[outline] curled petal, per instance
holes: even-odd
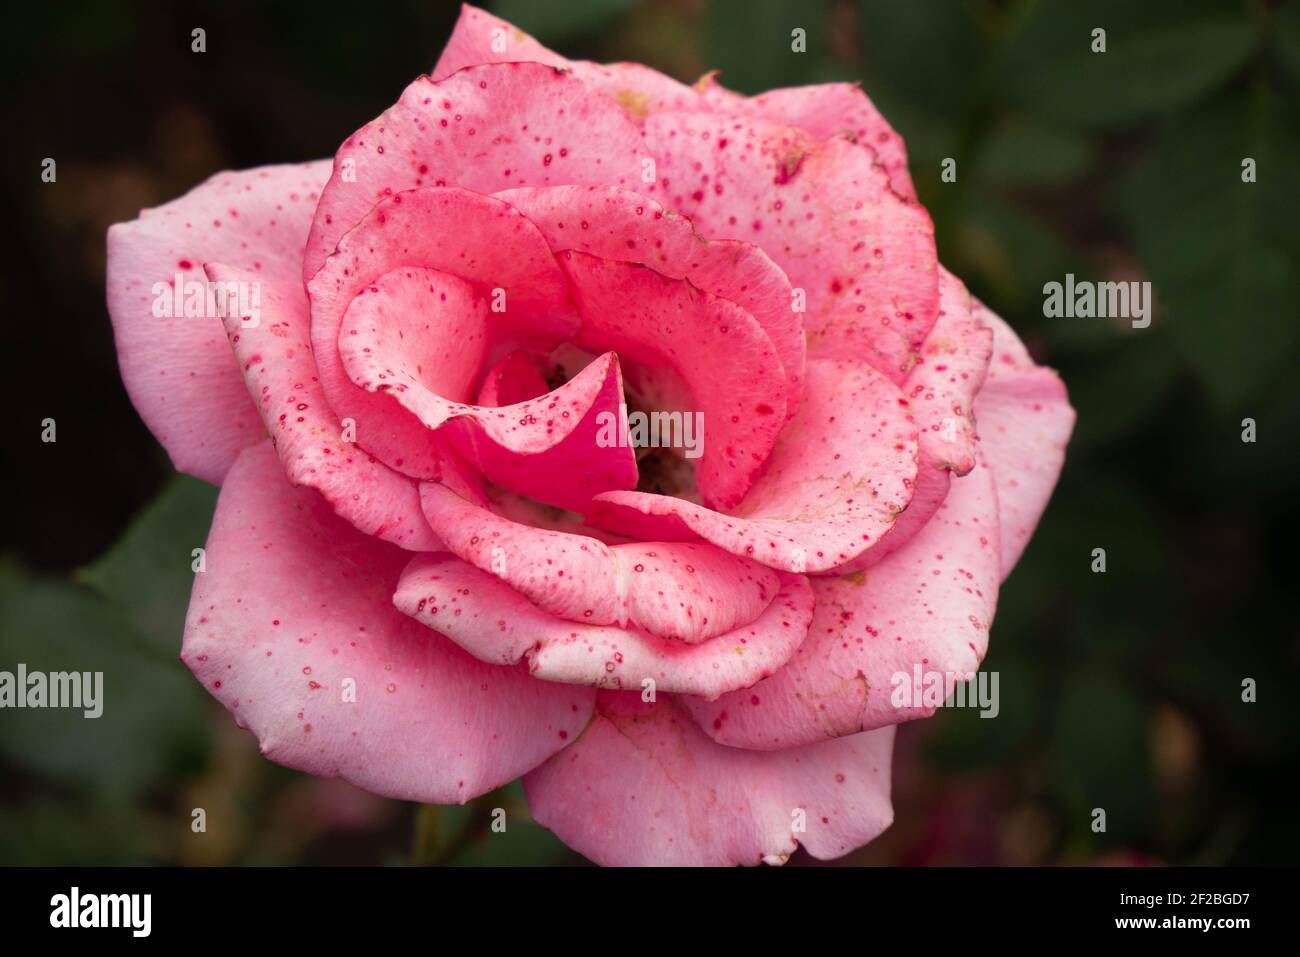
[[[567,69],[590,88],[612,99],[637,123],[660,112],[716,112],[725,116],[750,116],[801,129],[820,141],[839,136],[850,138],[888,173],[891,188],[902,198],[913,202],[917,198],[909,175],[904,141],[856,84],[832,83],[776,89],[749,98],[723,88],[710,72],[691,87],[639,63],[601,64],[570,60],[557,54],[511,24],[475,7],[464,5],[452,35],[432,74],[438,80],[468,66],[496,62],[533,61]]]
[[[185,303],[202,301],[191,293],[205,281],[204,263],[222,262],[274,281],[296,280],[315,203],[329,173],[328,160],[305,164],[277,166],[217,174],[181,198],[142,213],[135,221],[113,225],[108,231],[107,296],[123,382],[138,412],[178,469],[218,485],[241,448],[259,440],[263,433],[259,416],[250,402],[218,316],[185,314]]]
[[[781,672],[742,693],[727,694],[713,702],[683,701],[703,729],[722,745],[768,750],[801,746],[933,714],[934,704],[916,696],[895,697],[901,683],[911,690],[916,670],[942,675],[945,699],[958,679],[974,672],[983,658],[996,605],[999,580],[998,504],[990,469],[980,466],[967,476],[953,480],[951,493],[931,521],[909,542],[870,569],[847,576],[812,579],[817,608],[807,640]]]
[[[864,363],[818,360],[808,363],[806,400],[798,415],[783,429],[765,472],[732,514],[723,514],[684,500],[638,492],[607,492],[594,498],[586,519],[593,525],[648,540],[683,540],[699,536],[735,555],[747,557],[773,568],[800,573],[823,572],[852,560],[885,534],[908,505],[917,474],[917,431],[898,388]]]
[[[640,133],[611,100],[591,96],[585,85],[564,71],[535,61],[474,65],[437,81],[425,76],[411,83],[394,106],[352,135],[336,154],[333,174],[323,190],[307,244],[302,275],[308,281],[322,265],[344,234],[363,218],[376,203],[397,192],[423,186],[461,187],[485,194],[516,187],[571,184],[635,186],[647,168]]]
[[[938,267],[931,220],[923,208],[902,199],[890,189],[886,175],[869,154],[842,138],[820,143],[798,130],[759,119],[721,117],[717,114],[661,113],[645,121],[646,144],[657,160],[658,181],[645,191],[688,218],[708,237],[738,239],[761,246],[786,273],[794,289],[803,291],[807,310],[804,320],[810,357],[863,359],[900,384],[916,361],[919,348],[935,321],[939,304]]]
[[[777,671],[790,657],[803,639],[813,612],[812,592],[803,576],[780,574],[780,591],[753,622],[696,644],[655,635],[635,627],[582,624],[554,617],[498,579],[448,553],[416,556],[403,572],[393,601],[397,608],[452,639],[476,657],[495,664],[514,664],[526,655],[532,675],[547,681],[590,685],[603,688],[652,688],[659,692],[693,694],[709,700],[733,689],[746,687]]]
[[[439,299],[448,289],[430,274],[443,274],[474,285],[502,304],[501,321],[541,338],[571,334],[577,326],[568,302],[568,283],[539,231],[509,204],[466,190],[428,187],[394,195],[380,204],[346,237],[309,284],[312,307],[312,339],[323,388],[333,408],[358,422],[358,442],[390,466],[418,478],[435,478],[439,458],[437,428],[455,412],[474,419],[475,434],[455,433],[458,447],[485,470],[505,469],[491,476],[510,488],[523,470],[542,471],[517,459],[561,442],[585,419],[553,397],[540,399],[535,423],[528,408],[511,420],[504,409],[477,416],[470,407],[447,402],[436,392],[445,373],[443,332],[456,328],[460,355],[452,365],[457,380],[467,383],[477,376],[486,322],[478,306]],[[590,491],[635,485],[634,458],[628,449],[611,448],[602,459],[610,461],[610,475],[593,470],[560,505],[581,507]],[[565,394],[585,405],[616,410],[622,399],[616,366],[606,363]],[[406,337],[407,314],[402,307],[412,298],[431,298],[437,315]],[[540,480],[518,491],[535,495],[547,485],[564,488],[564,483]]]
[[[831,83],[774,89],[752,97],[744,97],[722,88],[710,74],[699,83],[704,98],[711,108],[728,115],[754,116],[804,130],[821,141],[844,135],[870,151],[888,175],[890,187],[904,200],[916,201],[915,190],[910,177],[903,138],[893,129],[858,85],[849,83]]]
[[[548,385],[534,362],[520,349],[511,352],[494,365],[484,377],[480,387],[477,403],[482,406],[501,407],[539,397],[548,391]]]
[[[780,361],[771,340],[748,312],[729,301],[701,292],[685,281],[668,279],[643,266],[602,259],[568,250],[558,258],[572,281],[574,298],[584,323],[577,343],[587,348],[614,350],[642,368],[664,369],[681,377],[702,423],[696,477],[704,501],[726,508],[739,503],[765,465],[785,421],[786,391]]]
[[[258,739],[264,755],[280,763],[324,777],[338,776],[373,792],[401,799],[435,803],[460,803],[509,782],[573,739],[588,721],[593,702],[591,690],[534,681],[521,670],[486,665],[391,607],[391,588],[405,560],[404,552],[356,532],[336,517],[313,490],[290,488],[271,449],[265,443],[245,450],[232,468],[220,496],[206,550],[206,572],[197,576],[186,625],[182,659],[207,689]]]
[[[330,407],[318,382],[310,342],[306,295],[295,275],[276,280],[214,263],[207,270],[213,282],[247,283],[260,289],[261,315],[256,325],[246,324],[241,316],[232,313],[225,318],[225,329],[239,370],[291,483],[316,488],[337,513],[363,532],[412,550],[436,549],[441,545],[422,517],[417,482],[386,467],[350,440],[356,423],[342,424]]]
[[[781,864],[801,845],[817,859],[841,856],[875,838],[893,822],[890,790],[891,728],[788,751],[765,753],[724,747],[708,739],[670,698],[647,704],[634,694],[601,692],[593,721],[581,738],[526,777],[525,788],[533,818],[588,858],[602,865],[683,866]]]
[[[557,187],[505,191],[496,195],[521,211],[539,228],[554,252],[572,250],[599,258],[642,264],[669,279],[687,279],[695,288],[741,307],[757,321],[776,349],[787,384],[787,419],[797,411],[806,360],[801,314],[794,311],[791,285],[782,270],[756,245],[732,240],[710,241],[701,236],[685,218],[663,210],[657,202],[639,193],[608,187]]]
[[[754,562],[734,556],[705,543],[605,543],[572,531],[528,526],[469,501],[438,484],[426,483],[420,491],[427,519],[454,555],[502,580],[550,615],[586,624],[629,624],[656,635],[696,644],[753,621],[768,606],[781,587],[776,573]]]
[[[977,443],[974,413],[975,397],[985,382],[992,346],[992,332],[972,315],[972,299],[961,282],[946,270],[941,271],[940,313],[923,346],[918,365],[910,371],[902,389],[917,424],[920,459],[917,482],[910,504],[891,529],[868,550],[835,571],[841,574],[857,571],[879,561],[912,538],[928,522],[948,494],[951,475],[964,476],[976,465]]]

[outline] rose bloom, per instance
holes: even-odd
[[[854,84],[825,84],[740,97],[707,76],[689,87],[643,66],[568,61],[486,12],[466,6],[436,69],[343,143],[333,160],[218,174],[183,197],[109,230],[107,290],[122,374],[135,407],[180,470],[222,486],[201,572],[195,579],[180,658],[276,762],[400,799],[462,803],[522,776],[532,815],[574,849],[600,864],[782,863],[801,845],[816,858],[842,856],[891,824],[890,763],[895,724],[933,713],[934,698],[895,697],[896,675],[941,674],[945,692],[983,660],[1000,584],[1017,562],[1057,480],[1074,415],[1058,376],[1035,364],[1015,334],[937,262],[931,219],[916,200],[901,139]],[[703,423],[693,448],[635,449],[621,426],[649,412],[663,424]]]

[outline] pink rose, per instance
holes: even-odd
[[[846,854],[889,826],[892,726],[933,712],[932,700],[894,701],[890,682],[921,667],[952,682],[980,666],[1000,584],[1019,558],[1057,479],[1074,416],[1060,380],[937,262],[931,220],[915,200],[901,140],[856,86],[836,83],[739,97],[706,78],[689,87],[640,65],[569,62],[486,12],[467,6],[439,63],[327,161],[219,174],[182,198],[109,230],[108,296],[123,377],[137,409],[180,469],[223,486],[186,625],[181,659],[277,762],[401,799],[461,803],[522,776],[535,818],[588,858],[613,865],[783,862],[800,844],[819,859]],[[638,460],[626,429],[655,437],[663,449]]]

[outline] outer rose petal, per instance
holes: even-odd
[[[667,109],[701,109],[704,102],[697,91],[650,68],[636,63],[599,64],[588,61],[570,60],[550,50],[519,28],[483,10],[464,4],[452,34],[432,73],[435,80],[440,80],[464,68],[485,63],[536,62],[570,71],[589,88],[608,97],[620,106],[631,119],[640,120],[651,112]]]
[[[993,354],[986,383],[976,399],[975,412],[979,428],[980,445],[995,475],[1001,514],[1001,568],[1004,581],[1015,567],[1047,504],[1063,466],[1066,447],[1076,418],[1062,381],[1053,370],[1034,364],[1023,344],[1006,322],[975,300],[975,316],[994,331]]]
[[[303,248],[318,194],[329,174],[329,160],[315,162],[217,174],[182,197],[163,206],[143,211],[137,220],[112,226],[108,231],[107,296],[123,381],[138,413],[180,470],[218,484],[240,450],[263,436],[262,422],[249,401],[219,318],[214,317],[154,317],[155,283],[166,283],[169,301],[177,273],[187,282],[205,283],[204,263],[222,262],[259,273],[259,278],[282,280],[300,275]]]
[[[843,134],[869,150],[889,176],[890,187],[903,199],[915,202],[916,194],[910,177],[903,138],[893,129],[857,84],[833,83],[774,89],[752,97],[744,97],[722,88],[709,73],[697,84],[710,107],[724,114],[756,116],[788,126],[800,128],[822,141]]]
[[[462,69],[480,64],[530,61],[557,67],[569,67],[570,61],[541,44],[531,36],[508,22],[470,4],[462,4],[459,17],[432,73],[433,80],[441,80]]]
[[[964,285],[945,269],[941,272],[940,315],[922,347],[920,362],[909,374],[902,388],[919,428],[920,463],[912,501],[896,523],[874,546],[835,571],[843,575],[873,565],[911,539],[924,527],[947,496],[952,475],[965,475],[975,466],[977,442],[973,411],[975,398],[985,380],[992,347],[992,332],[972,316],[972,300]]]
[[[344,429],[329,406],[319,385],[308,336],[307,298],[296,275],[273,281],[217,263],[207,268],[213,282],[260,283],[262,316],[257,327],[245,327],[240,316],[229,315],[224,326],[248,395],[252,396],[291,483],[317,489],[338,513],[363,532],[415,551],[442,547],[420,514],[417,482],[389,469],[353,443],[343,441]]]
[[[915,665],[928,672],[967,674],[976,670],[985,653],[997,597],[999,577],[998,505],[991,472],[982,466],[954,482],[945,504],[917,536],[873,568],[850,576],[812,579],[817,608],[809,635],[792,660],[777,674],[742,693],[727,694],[713,702],[682,701],[701,726],[720,744],[765,750],[794,747],[931,715],[934,709],[912,701],[896,708],[891,697],[895,674],[903,673],[910,688]],[[948,691],[956,683],[949,677],[944,683]]]
[[[554,252],[573,250],[599,258],[639,263],[670,279],[687,279],[695,288],[740,306],[756,320],[773,343],[787,381],[787,418],[794,417],[802,391],[806,352],[801,316],[792,310],[792,289],[785,274],[758,246],[731,240],[709,241],[696,232],[689,220],[668,212],[643,194],[613,188],[587,187],[506,190],[496,195],[524,213],[541,231]]]
[[[478,658],[496,664],[513,664],[527,655],[531,673],[542,680],[615,688],[641,688],[645,679],[652,679],[658,692],[694,694],[710,700],[732,689],[748,687],[784,666],[803,639],[813,614],[812,592],[803,576],[780,575],[781,590],[756,619],[727,633],[696,644],[654,635],[637,628],[581,624],[553,617],[496,578],[450,554],[417,555],[403,572],[392,602],[402,611],[448,636]]]
[[[588,689],[537,682],[518,669],[497,668],[475,660],[445,639],[392,609],[390,588],[407,556],[401,551],[361,535],[336,517],[314,491],[290,489],[268,444],[242,452],[223,487],[207,544],[207,572],[197,576],[187,619],[182,658],[201,682],[259,739],[263,753],[275,761],[320,776],[338,776],[374,792],[400,799],[458,804],[501,785],[545,759],[586,725],[594,697]],[[344,700],[348,678],[355,682],[355,703]]]
[[[879,836],[894,819],[889,793],[892,727],[798,749],[766,753],[727,748],[710,741],[669,697],[647,705],[635,693],[600,693],[594,720],[578,740],[526,777],[524,783],[532,815],[568,845],[601,865],[716,865],[783,863],[801,843],[813,857],[824,859],[840,856]],[[795,815],[803,811],[807,831],[794,833]]]
[[[436,82],[425,76],[412,83],[393,107],[348,138],[335,157],[335,171],[322,193],[304,259],[304,279],[311,279],[346,231],[359,222],[376,202],[393,193],[422,186],[458,186],[488,194],[513,187],[573,184],[635,187],[642,180],[644,151],[639,132],[614,104],[603,97],[592,97],[583,83],[555,68],[536,63],[502,63],[471,67]]]
[[[591,88],[612,98],[634,120],[641,121],[651,114],[667,111],[713,111],[728,116],[754,116],[802,129],[821,141],[840,135],[850,137],[888,172],[891,188],[904,199],[915,200],[903,141],[856,84],[836,83],[777,89],[750,98],[720,87],[714,73],[707,74],[691,87],[638,63],[601,64],[569,60],[553,52],[513,25],[473,6],[464,5],[454,31],[432,74],[438,80],[466,66],[494,62],[533,61],[568,69]]]
[[[706,113],[660,113],[645,122],[646,145],[656,155],[658,180],[645,190],[690,219],[708,237],[739,239],[760,245],[786,273],[794,287],[806,291],[805,327],[810,357],[863,359],[900,384],[916,361],[916,353],[936,319],[938,307],[938,267],[930,218],[921,206],[903,200],[889,188],[886,175],[866,152],[843,138],[820,144],[797,130],[758,119],[728,118]]]
[[[732,515],[719,513],[681,499],[638,492],[609,492],[596,497],[586,518],[590,524],[649,540],[681,540],[699,536],[726,550],[775,568],[800,573],[824,572],[856,557],[885,534],[908,504],[917,473],[917,431],[898,388],[864,363],[819,360],[808,363],[806,399],[797,417],[784,427],[765,472]]]

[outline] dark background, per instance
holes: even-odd
[[[859,80],[907,141],[915,184],[935,221],[942,260],[1018,330],[1039,359],[1061,370],[1080,418],[1059,487],[1030,548],[1003,591],[986,668],[1000,672],[1001,716],[989,722],[957,709],[901,730],[895,765],[895,828],[846,863],[1295,863],[1300,856],[1293,791],[1297,738],[1296,538],[1300,537],[1300,316],[1300,2],[891,0],[511,0],[487,5],[570,57],[641,60],[689,83],[712,67],[741,91],[834,79]],[[0,550],[0,667],[104,669],[112,707],[95,723],[52,712],[0,712],[0,863],[572,862],[579,859],[526,817],[517,785],[463,808],[419,808],[271,766],[176,660],[190,578],[188,550],[203,543],[216,492],[176,475],[134,412],[120,383],[102,288],[106,226],[181,194],[217,170],[324,157],[433,64],[458,12],[453,2],[259,2],[30,2],[7,9],[0,37],[5,137],[0,203],[7,239],[0,301],[4,333],[4,538]],[[1152,280],[1159,306],[1148,330],[1107,319],[1044,319],[1041,286],[1070,272],[1082,279]],[[507,835],[485,833],[490,807],[511,810]],[[192,807],[207,809],[208,833],[190,833]],[[40,182],[42,158],[58,160],[57,184]],[[1092,28],[1107,29],[1107,53],[1089,52]],[[58,443],[39,441],[43,418],[57,420]],[[190,52],[192,28],[207,30],[207,53]],[[808,53],[790,52],[793,28],[807,30]],[[1258,182],[1241,183],[1242,158],[1257,160]],[[1258,681],[1258,702],[1241,702],[1242,679]],[[957,182],[939,181],[944,157],[957,160]],[[1096,547],[1107,549],[1108,572],[1089,571]],[[1093,807],[1107,810],[1107,832],[1091,832]],[[1256,443],[1241,440],[1246,417],[1257,421]]]

